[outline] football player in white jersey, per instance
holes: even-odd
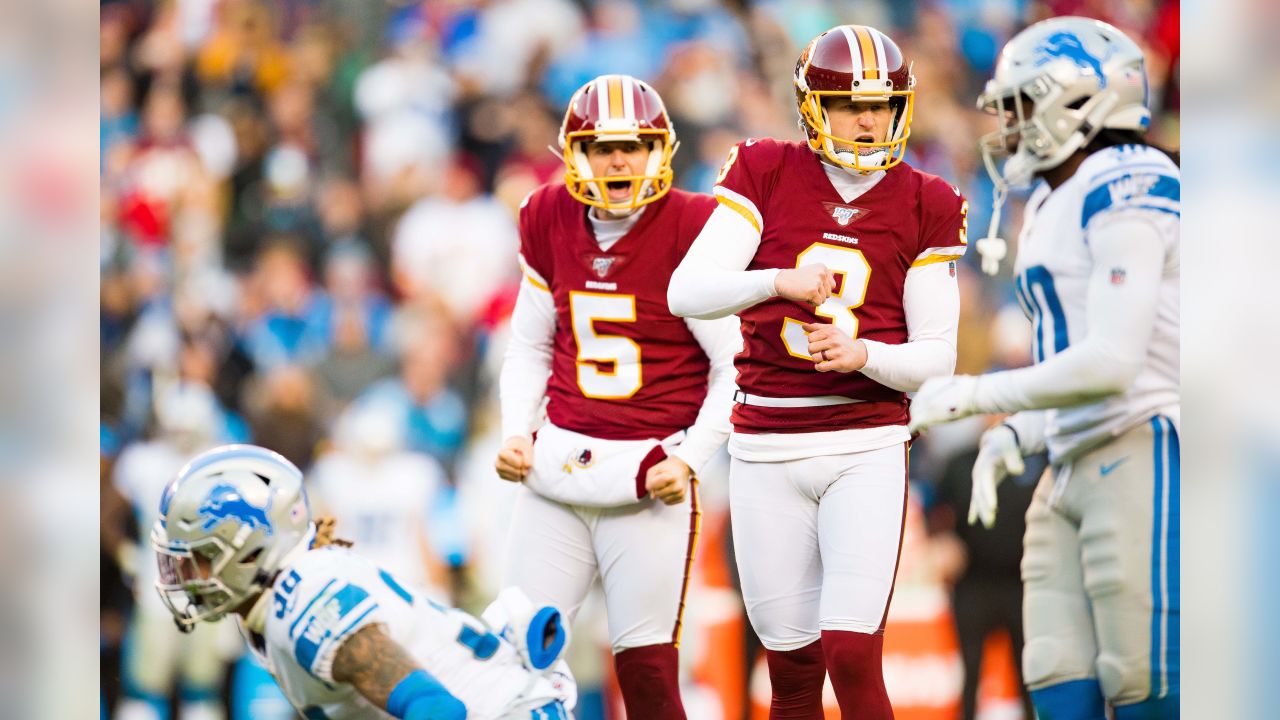
[[[1150,119],[1143,51],[1111,25],[1085,18],[1063,17],[1042,21],[1021,32],[1006,44],[978,105],[999,117],[1000,129],[982,138],[982,152],[997,187],[996,229],[1000,203],[1008,187],[1038,180],[1024,215],[1015,269],[1018,296],[1034,326],[1033,367],[926,381],[910,406],[914,431],[976,413],[1016,413],[984,435],[974,470],[970,520],[990,525],[995,515],[995,485],[1006,476],[1022,472],[1022,456],[1047,446],[1052,463],[1041,480],[1028,513],[1022,565],[1026,643],[1023,655],[1024,677],[1040,716],[1063,720],[1103,720],[1109,703],[1117,720],[1178,718],[1180,682],[1179,509],[1179,258],[1180,174],[1176,158],[1142,140]],[[1004,243],[992,237],[978,242],[987,272],[996,272]]]
[[[161,575],[156,585],[181,630],[230,614],[237,615],[250,645],[303,717],[310,719],[402,718],[416,720],[545,719],[568,718],[577,691],[560,656],[568,637],[557,609],[535,607],[517,591],[505,591],[480,619],[441,605],[401,585],[396,578],[330,538],[333,525],[313,523],[299,470],[279,454],[254,446],[229,444],[191,459],[164,491],[151,539]]]

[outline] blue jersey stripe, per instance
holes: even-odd
[[[308,612],[317,600],[321,598],[336,581],[336,579],[332,579],[327,583],[321,589],[307,604],[299,613],[294,622],[290,625],[289,632],[289,637],[293,638],[297,627],[301,620],[306,617]]]
[[[350,623],[341,631],[332,637],[335,641],[342,638],[354,627],[367,616],[379,607],[378,603],[374,603]]]
[[[1133,182],[1133,175],[1128,174],[1112,179],[1107,184],[1089,191],[1084,200],[1081,218],[1081,228],[1086,227],[1094,216],[1113,207],[1131,207],[1141,205],[1145,198],[1162,198],[1180,203],[1180,182],[1178,178],[1166,175],[1159,175],[1152,186],[1140,194],[1117,198],[1113,194],[1113,187],[1118,183]],[[1147,205],[1148,209],[1154,209],[1154,206]]]
[[[389,588],[409,605],[413,605],[413,596],[398,583],[393,576],[386,571],[379,569],[379,576]]]

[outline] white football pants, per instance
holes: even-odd
[[[877,450],[776,462],[752,462],[733,458],[730,470],[730,504],[734,546],[745,604],[751,624],[767,649],[782,651],[798,649],[818,640],[822,629],[874,633],[882,629],[894,581],[903,529],[907,482],[907,451],[905,442]]]

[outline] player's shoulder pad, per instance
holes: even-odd
[[[1172,160],[1158,149],[1143,145],[1121,145],[1103,149],[1089,156],[1078,168],[1077,175],[1083,177],[1084,183],[1081,216],[1081,228],[1086,228],[1093,219],[1103,214],[1124,210],[1135,210],[1180,216],[1180,170]]]
[[[675,241],[673,246],[677,252],[677,258],[682,257],[695,240],[718,203],[714,195],[672,188],[664,202],[668,205],[666,212],[674,213],[678,220]]]
[[[762,173],[775,169],[785,162],[789,153],[794,152],[801,143],[780,140],[767,138],[748,138],[736,144],[738,159],[753,172]]]
[[[538,187],[528,193],[518,206],[518,211],[521,216],[537,217],[564,199],[572,199],[563,183],[548,182]]]
[[[682,217],[703,221],[714,209],[718,203],[713,195],[700,192],[689,191],[674,187],[670,192],[669,202],[678,203]]]
[[[927,212],[934,210],[939,210],[948,215],[952,213],[966,201],[964,196],[959,187],[936,175],[912,168],[912,172],[918,177],[920,198]]]

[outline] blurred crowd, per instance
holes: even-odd
[[[1178,147],[1179,6],[1176,0],[764,0],[740,3],[711,0],[369,0],[103,0],[100,24],[102,607],[104,716],[141,718],[173,699],[195,718],[239,691],[222,668],[194,663],[169,623],[150,627],[144,618],[156,609],[146,537],[161,489],[186,458],[216,443],[250,441],[279,451],[307,472],[313,507],[338,517],[341,534],[442,599],[473,609],[496,591],[510,491],[491,470],[498,439],[496,379],[518,282],[516,206],[534,186],[559,180],[564,165],[552,152],[564,106],[575,89],[600,73],[628,73],[651,82],[667,102],[681,145],[674,161],[677,186],[708,192],[730,145],[747,136],[799,139],[791,77],[796,57],[810,38],[835,24],[857,22],[888,31],[913,63],[919,86],[907,161],[956,183],[971,201],[970,236],[985,235],[992,191],[974,144],[992,121],[973,107],[1002,43],[1023,26],[1049,15],[1078,14],[1106,19],[1130,33],[1148,52],[1156,143]],[[913,452],[913,484],[943,580],[956,581],[984,558],[964,529],[965,475],[980,424],[934,433]],[[1010,277],[983,277],[971,252],[963,263],[959,373],[1027,364],[1029,330],[1013,299]],[[578,650],[584,688],[601,678],[602,651]],[[236,638],[208,637],[199,654],[234,661]],[[711,527],[727,511],[724,491],[711,487],[706,509]],[[268,694],[246,701],[247,717],[270,717]],[[1017,210],[1005,213],[1004,237],[1016,237]]]

